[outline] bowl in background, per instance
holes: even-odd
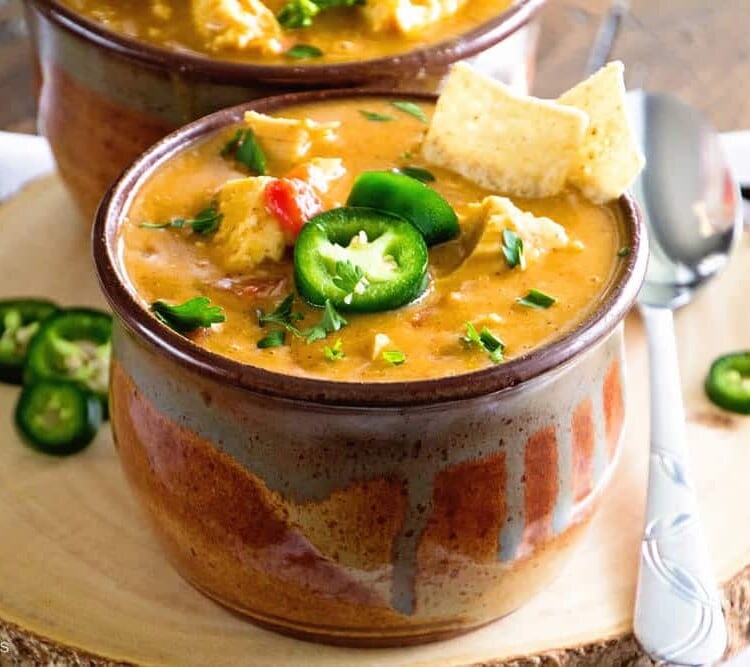
[[[198,53],[160,48],[114,32],[70,10],[56,0],[25,0],[26,15],[32,38],[39,83],[39,129],[49,140],[61,176],[89,223],[106,188],[143,150],[177,127],[216,110],[250,100],[299,89],[362,86],[401,86],[434,92],[451,63],[481,54],[480,66],[505,76],[501,64],[508,47],[503,42],[526,24],[542,6],[546,0],[519,0],[497,17],[460,37],[402,54],[372,60],[322,65],[262,65],[219,60]],[[511,53],[534,47],[528,34],[511,48]],[[522,52],[520,66],[531,73],[528,55]],[[510,82],[523,85],[523,77]]]

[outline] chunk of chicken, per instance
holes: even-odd
[[[228,49],[258,51],[262,53],[279,53],[282,49],[281,38],[281,28],[272,11],[260,0],[191,0],[193,22],[197,31],[206,41],[208,48],[217,51]]]
[[[278,220],[267,211],[265,203],[265,188],[273,179],[269,177],[250,177],[227,181],[217,195],[219,211],[223,216],[222,222],[211,243],[217,262],[230,273],[246,273],[265,260],[279,261],[283,257],[287,243],[285,234]]]
[[[341,158],[314,158],[309,161],[299,165],[289,172],[286,176],[292,178],[298,178],[307,182],[319,193],[324,194],[328,192],[332,183],[345,175],[346,169]]]
[[[252,111],[247,111],[244,118],[245,123],[254,133],[267,157],[272,160],[276,159],[296,161],[304,158],[310,151],[312,147],[331,142],[337,138],[336,132],[341,122],[319,123],[309,119],[294,119],[273,117]]]
[[[546,217],[538,217],[515,206],[509,198],[497,196],[488,196],[480,203],[470,205],[466,219],[467,224],[481,225],[481,235],[477,244],[467,262],[477,261],[486,258],[496,262],[500,259],[503,242],[503,231],[507,229],[514,231],[524,242],[524,256],[527,262],[537,260],[549,251],[569,247],[570,240],[563,226]]]
[[[343,201],[339,201],[330,191],[333,184],[346,174],[346,169],[341,158],[314,158],[297,166],[285,175],[288,178],[298,179],[307,182],[319,196],[325,209],[335,208],[343,205]]]
[[[466,4],[467,0],[367,0],[366,4],[361,8],[365,18],[373,30],[379,32],[393,31],[408,35],[420,32],[429,26],[456,13]]]

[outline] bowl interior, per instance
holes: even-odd
[[[104,49],[146,66],[171,71],[178,67],[184,77],[210,78],[214,83],[230,83],[241,86],[251,81],[291,85],[301,89],[322,85],[329,87],[362,84],[369,81],[382,81],[395,77],[403,77],[404,72],[421,72],[440,71],[452,63],[478,54],[509,36],[531,20],[547,0],[515,0],[511,6],[494,18],[459,36],[402,53],[360,61],[316,65],[243,63],[213,58],[196,52],[171,50],[140,41],[108,29],[104,26],[75,12],[57,0],[26,0],[57,24]]]
[[[295,377],[269,371],[235,361],[208,351],[160,324],[140,303],[130,285],[117,248],[118,229],[136,194],[151,174],[172,157],[197,142],[240,121],[247,110],[267,112],[302,103],[362,96],[393,97],[393,90],[344,89],[295,93],[258,100],[214,113],[175,131],[143,154],[109,190],[98,209],[93,232],[93,253],[100,284],[113,310],[127,328],[153,348],[180,364],[224,383],[280,398],[336,405],[394,407],[462,400],[510,389],[565,364],[606,337],[622,320],[633,304],[645,276],[648,252],[641,216],[632,196],[623,194],[618,203],[624,225],[625,241],[631,252],[617,264],[609,287],[600,302],[578,326],[550,343],[498,366],[461,375],[425,380],[387,383],[341,382]],[[431,94],[398,92],[398,96],[433,102],[437,98]]]

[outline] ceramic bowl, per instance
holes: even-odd
[[[629,195],[618,201],[631,254],[618,262],[612,284],[594,311],[575,330],[528,355],[493,368],[456,377],[387,384],[343,383],[291,377],[244,365],[208,352],[158,324],[131,292],[116,246],[118,227],[135,192],[149,175],[175,152],[241,119],[245,110],[267,111],[302,102],[351,96],[351,90],[289,95],[255,102],[211,115],[174,133],[146,153],[126,172],[104,199],[94,226],[94,254],[101,286],[115,313],[111,398],[111,421],[124,472],[174,566],[194,587],[265,626],[300,637],[352,645],[403,645],[460,634],[506,615],[547,585],[576,545],[604,493],[618,454],[625,415],[623,321],[644,279],[648,248],[638,212]]]
[[[39,127],[50,143],[61,175],[89,223],[107,186],[145,149],[173,129],[213,111],[253,99],[292,90],[372,85],[405,86],[434,92],[450,64],[483,52],[485,62],[494,59],[492,50],[529,21],[546,0],[518,0],[506,11],[462,37],[396,56],[365,61],[316,66],[292,66],[245,64],[214,59],[200,54],[165,50],[112,32],[74,12],[55,0],[25,0],[27,21],[31,32],[39,82]]]

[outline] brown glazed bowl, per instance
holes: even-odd
[[[222,108],[274,94],[310,88],[329,88],[371,85],[435,91],[450,64],[496,47],[531,19],[546,0],[517,0],[512,7],[464,36],[403,54],[365,61],[315,66],[246,64],[213,59],[200,54],[162,49],[115,33],[65,7],[56,0],[25,0],[27,21],[31,31],[39,84],[39,124],[41,133],[49,139],[61,176],[89,223],[108,185],[145,149],[177,127]]]
[[[179,151],[241,119],[245,110],[270,111],[295,103],[352,96],[349,90],[295,94],[257,101],[210,115],[168,136],[141,157],[110,190],[97,213],[92,247],[101,286],[115,313],[111,391],[111,419],[118,453],[128,480],[174,566],[194,587],[264,626],[299,637],[357,646],[392,646],[425,642],[460,634],[504,616],[526,602],[555,576],[582,534],[604,492],[618,455],[624,418],[623,320],[644,280],[648,249],[639,213],[629,195],[618,201],[631,254],[618,262],[612,284],[593,313],[572,332],[531,353],[494,368],[455,377],[389,384],[345,383],[291,377],[242,364],[212,353],[157,323],[131,289],[117,247],[118,230],[132,198],[152,172]]]

